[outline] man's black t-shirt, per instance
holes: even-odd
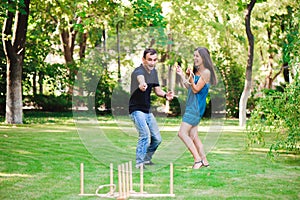
[[[155,87],[159,86],[157,71],[155,68],[151,70],[150,75],[143,66],[144,65],[141,65],[138,67],[132,72],[131,77],[131,96],[129,102],[129,112],[130,114],[135,111],[141,111],[145,113],[149,113],[151,104],[150,97],[151,92],[153,87]],[[139,75],[143,75],[147,84],[147,88],[144,92],[139,89],[139,83],[137,79],[138,74]]]

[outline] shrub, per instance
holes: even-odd
[[[59,95],[61,96],[56,96],[52,94],[50,95],[38,95],[31,97],[31,101],[32,101],[34,106],[38,108],[40,108],[44,111],[57,112],[63,112],[68,111],[71,109],[72,105],[72,99],[71,95],[65,94]]]
[[[272,152],[279,152],[279,150],[284,150],[286,151],[299,153],[300,148],[299,146],[300,126],[299,128],[300,108],[300,86],[299,73],[293,82],[287,85],[284,89],[284,91],[280,90],[269,90],[265,91],[265,96],[259,99],[257,103],[256,107],[251,115],[250,121],[247,125],[248,145],[249,147],[256,143],[264,145],[265,141],[264,139],[266,134],[274,134],[274,140],[271,145],[269,154],[273,156]]]
[[[111,108],[114,114],[120,115],[124,115],[128,116],[129,112],[129,107],[128,109],[129,103],[130,94],[124,90],[121,86],[118,86],[114,88],[113,93],[111,99]]]

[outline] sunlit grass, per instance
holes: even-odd
[[[68,113],[55,115],[54,113],[28,113],[25,117],[25,124],[13,126],[2,123],[0,129],[0,199],[99,199],[95,197],[80,197],[79,172],[80,163],[84,163],[85,169],[85,193],[94,193],[98,186],[109,183],[109,164],[95,156],[90,152],[80,138],[78,132],[78,126],[75,126],[72,114]],[[265,147],[257,146],[250,151],[246,151],[246,133],[238,125],[238,120],[225,120],[223,131],[218,140],[216,146],[207,154],[211,167],[198,170],[192,170],[193,159],[188,151],[182,153],[174,162],[174,188],[175,198],[162,198],[166,199],[186,199],[190,200],[209,199],[299,199],[300,169],[300,155],[283,154],[273,160],[267,158],[268,143]],[[111,116],[98,116],[97,119],[101,130],[103,129],[115,146],[126,149],[129,155],[134,155],[136,140],[134,131],[130,136],[122,131],[118,125],[120,123],[130,129],[131,123],[127,117],[115,119]],[[144,174],[145,190],[150,193],[167,193],[169,189],[169,173],[168,164],[154,157],[153,161],[158,165],[150,167]],[[177,137],[177,128],[180,124],[180,118],[159,118],[158,122],[162,127],[163,146],[170,140]],[[209,119],[200,123],[199,134],[202,139],[206,134],[205,126],[210,124]],[[134,189],[139,192],[139,174],[134,169]],[[120,158],[113,146],[110,152],[111,157]],[[158,152],[168,154],[178,154],[174,148],[173,152]],[[116,184],[117,180],[115,175],[114,179]]]

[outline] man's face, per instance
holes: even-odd
[[[150,55],[150,53],[148,53],[147,55],[146,53],[146,58],[141,59],[143,60],[143,64],[146,68],[146,69],[150,71],[154,69],[155,66],[158,61],[157,54]]]

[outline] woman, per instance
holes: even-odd
[[[208,161],[205,154],[203,145],[201,141],[198,136],[198,125],[205,111],[206,105],[206,99],[209,89],[210,85],[217,85],[217,79],[212,61],[209,52],[206,48],[202,47],[198,47],[194,52],[194,68],[192,71],[189,67],[186,71],[186,75],[189,76],[187,80],[180,66],[176,70],[178,75],[180,75],[183,82],[186,88],[188,88],[188,94],[186,104],[186,108],[178,134],[180,138],[185,144],[193,156],[194,158],[194,162],[193,169],[198,169],[202,167],[208,167],[209,165]]]

